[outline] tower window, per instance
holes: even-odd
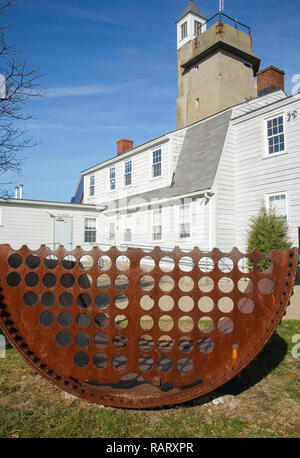
[[[197,36],[201,34],[202,24],[202,23],[198,21],[194,21],[194,35]]]
[[[181,25],[181,38],[182,40],[186,38],[187,36],[187,22],[185,22],[185,23]]]

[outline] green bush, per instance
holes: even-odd
[[[288,225],[285,218],[277,214],[276,210],[271,206],[269,210],[263,205],[256,216],[250,219],[250,226],[248,232],[247,250],[249,254],[252,250],[256,248],[260,250],[260,252],[267,254],[276,249],[281,250],[287,250],[292,247],[292,243],[288,235]],[[267,259],[264,259],[260,261],[258,268],[262,271],[266,270],[271,266],[271,261]],[[249,262],[249,268],[252,268],[251,262]]]

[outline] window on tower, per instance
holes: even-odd
[[[182,24],[181,27],[181,38],[182,40],[186,38],[187,36],[187,22],[186,22]]]
[[[202,24],[202,23],[198,21],[194,21],[194,35],[197,36],[201,34]]]

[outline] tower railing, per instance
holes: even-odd
[[[202,31],[205,26],[208,27],[213,24],[211,22],[218,18],[218,22],[222,22],[222,18],[226,18],[228,21],[232,23],[233,22],[236,29],[238,29],[239,26],[248,30],[249,35],[251,35],[251,28],[248,26],[238,21],[237,18],[233,18],[229,16],[222,12],[219,12],[213,16],[204,23],[202,24],[201,29]]]

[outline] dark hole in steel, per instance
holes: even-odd
[[[70,327],[73,321],[73,317],[71,313],[67,312],[63,312],[59,315],[58,320],[59,324],[64,327]]]
[[[44,305],[46,307],[52,307],[55,303],[55,298],[54,294],[50,292],[47,292],[43,294],[41,300],[42,305]]]
[[[9,286],[14,287],[18,286],[19,285],[21,281],[21,277],[18,273],[14,272],[9,273],[6,280]]]
[[[110,299],[108,295],[106,294],[100,294],[96,297],[95,302],[97,307],[101,309],[106,309],[110,304]]]
[[[25,277],[25,284],[29,287],[34,287],[38,284],[39,280],[39,278],[37,274],[33,272],[29,272]]]
[[[87,366],[89,362],[89,356],[87,353],[83,352],[79,352],[75,355],[74,359],[75,365],[81,368],[82,368]]]
[[[18,254],[13,254],[9,256],[8,261],[9,266],[13,268],[17,268],[20,267],[23,261],[22,257]]]
[[[87,308],[91,306],[92,300],[90,295],[86,293],[83,293],[78,296],[77,301],[78,306],[82,308]]]
[[[30,269],[34,269],[37,268],[40,264],[40,259],[37,255],[31,254],[33,255],[29,255],[26,259],[26,263],[27,265]]]
[[[83,348],[88,346],[90,342],[90,338],[89,334],[85,333],[86,332],[82,332],[78,334],[77,335],[75,339],[76,344],[80,347]]]
[[[36,293],[32,291],[28,291],[30,292],[26,292],[23,297],[23,302],[24,300],[25,305],[30,306],[34,306],[36,304],[38,297]]]
[[[52,325],[54,321],[54,317],[53,313],[49,311],[44,311],[40,316],[40,322],[42,325],[47,327],[48,326]]]
[[[75,282],[73,275],[69,274],[64,274],[61,278],[60,280],[61,284],[64,288],[71,288],[74,284],[74,280]]]
[[[64,293],[60,296],[59,301],[61,306],[67,308],[72,306],[74,299],[73,301],[73,296],[69,293]]]
[[[108,346],[109,342],[109,339],[106,333],[100,332],[101,333],[97,333],[94,338],[94,343],[98,348],[102,348]]]
[[[84,313],[82,313],[77,316],[77,323],[80,327],[85,328],[89,326],[91,322],[91,320],[90,316]]]
[[[49,273],[45,275],[44,275],[43,279],[43,283],[46,288],[51,288],[55,286],[56,282],[56,276],[54,274],[50,273]]]
[[[56,340],[59,345],[64,347],[70,345],[70,344],[72,340],[71,334],[67,331],[62,331],[56,336]]]

